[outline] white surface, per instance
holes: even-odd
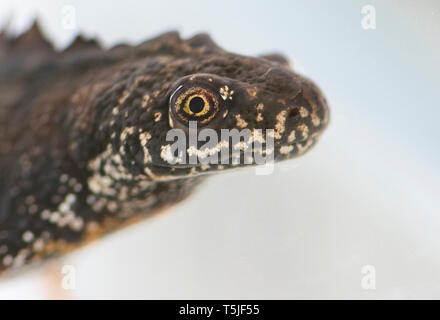
[[[122,39],[135,42],[172,28],[178,28],[185,37],[201,30],[211,33],[217,42],[229,50],[245,54],[256,54],[273,50],[286,53],[300,70],[319,83],[330,102],[332,119],[331,125],[314,151],[299,160],[283,163],[270,176],[256,176],[252,169],[214,177],[200,188],[194,196],[167,213],[113,235],[68,257],[64,262],[76,268],[77,290],[67,293],[74,298],[440,298],[440,212],[439,131],[437,126],[440,116],[438,93],[440,68],[438,35],[440,30],[439,5],[435,2],[371,2],[377,9],[377,30],[364,31],[360,26],[362,2],[279,2],[261,3],[250,1],[216,3],[214,8],[207,1],[179,2],[162,1],[140,7],[135,1],[123,1],[108,5],[102,2],[79,1],[35,4],[31,1],[5,1],[1,2],[0,24],[14,11],[12,30],[23,30],[36,12],[41,16],[44,28],[60,47],[67,44],[75,32],[60,28],[62,4],[75,4],[79,28],[89,35],[98,35],[108,46]],[[15,279],[0,282],[0,298],[46,298],[49,292],[41,269]],[[376,269],[376,290],[361,289],[361,267],[372,264]]]

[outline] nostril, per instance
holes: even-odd
[[[296,118],[299,116],[299,108],[295,107],[296,108],[291,109],[288,114],[289,118],[295,119]]]

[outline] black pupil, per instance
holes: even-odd
[[[194,113],[198,113],[202,111],[204,107],[204,101],[202,98],[198,97],[194,97],[190,100],[189,105],[189,107],[190,111]]]

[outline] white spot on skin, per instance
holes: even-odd
[[[280,153],[283,154],[287,155],[288,154],[294,149],[294,146],[292,145],[287,145],[289,146],[284,146],[280,147]]]
[[[253,129],[251,133],[251,135],[247,143],[250,144],[256,142],[258,142],[262,144],[265,143],[265,139],[261,131],[257,129]]]
[[[146,146],[148,141],[151,139],[151,136],[148,131],[147,133],[146,131],[139,135],[140,143],[143,149],[144,155],[144,163],[148,163],[151,162],[151,158],[152,159],[148,149]]]
[[[159,122],[161,120],[162,114],[161,112],[158,112],[154,113],[154,120],[155,122]]]
[[[132,135],[134,132],[135,127],[125,127],[120,136],[121,143],[124,143],[128,135]]]
[[[223,100],[228,100],[226,99],[232,100],[232,98],[234,91],[229,89],[229,88],[226,84],[224,87],[220,88],[219,93]]]
[[[30,231],[28,230],[23,233],[22,238],[24,242],[29,243],[33,241],[34,239],[34,234]]]
[[[233,146],[234,151],[235,150],[240,150],[245,151],[249,148],[249,144],[243,141],[241,141],[237,143]]]
[[[109,201],[109,203],[107,205],[107,209],[111,212],[116,212],[118,209],[117,203],[114,201]]]
[[[60,204],[59,208],[61,212],[65,213],[66,212],[70,209],[69,205],[67,203],[63,203],[61,204]]]
[[[50,218],[51,214],[50,210],[46,209],[42,211],[41,214],[41,218],[44,220],[46,220]]]
[[[64,227],[70,223],[75,219],[75,213],[71,211],[67,211],[69,212],[63,213],[63,214],[58,221],[57,224],[60,227]]]
[[[236,123],[237,127],[239,127],[241,129],[245,128],[249,125],[248,124],[244,119],[242,119],[240,114],[238,114],[234,117],[236,118]]]
[[[83,229],[84,225],[83,219],[81,217],[77,217],[79,218],[74,219],[69,225],[72,230],[75,231],[81,231]]]
[[[273,153],[274,153],[274,148],[272,147],[268,148],[264,149],[266,150],[262,150],[261,154],[264,154],[269,155]]]
[[[146,144],[151,138],[151,136],[149,132],[146,131],[141,133],[140,134],[139,136],[141,145],[146,145]]]
[[[34,251],[42,251],[44,248],[44,240],[40,239],[38,239],[34,242],[33,247]]]
[[[171,146],[172,145],[168,144],[164,146],[161,146],[161,153],[160,155],[163,160],[169,163],[180,163],[180,161],[181,159],[175,157],[171,152]]]
[[[70,205],[71,205],[76,202],[76,196],[73,194],[68,194],[66,197],[65,201]]]
[[[95,202],[92,206],[92,210],[96,212],[101,212],[103,208],[104,208],[107,203],[107,200],[104,198],[100,198],[99,200]]]
[[[194,146],[190,146],[187,150],[188,155],[191,156],[195,155],[202,159],[220,152],[222,147],[227,148],[228,148],[229,144],[227,141],[220,141],[215,147],[211,148],[203,148],[203,150],[198,149]]]
[[[131,180],[135,178],[128,172],[126,170],[122,163],[121,155],[113,153],[111,144],[108,144],[106,150],[91,161],[89,163],[88,168],[95,173],[88,179],[89,190],[96,194],[102,194],[111,196],[115,196],[117,192],[113,185],[113,181],[122,180]],[[101,175],[100,170],[101,166],[103,166],[105,175]],[[135,130],[133,128],[130,132]]]
[[[195,155],[201,159],[203,159],[207,157],[208,156],[207,152],[202,151],[198,149],[194,146],[190,146],[187,150],[188,155],[191,156]]]
[[[308,125],[303,124],[299,124],[297,127],[297,129],[301,131],[302,135],[302,140],[306,140],[308,137],[309,130],[307,126]]]
[[[292,130],[289,135],[288,138],[288,142],[290,143],[294,141],[295,141],[296,137],[296,135],[295,130]]]
[[[285,130],[285,124],[287,113],[287,111],[286,110],[282,110],[276,117],[277,122],[275,125],[274,136],[276,139],[280,139]]]
[[[56,212],[52,212],[50,216],[49,221],[52,223],[57,223],[60,217],[60,216],[59,212],[55,211]]]
[[[95,173],[92,177],[89,178],[88,182],[89,188],[93,193],[98,194],[103,194],[113,196],[116,194],[116,190],[115,190],[111,188],[113,184],[111,179],[109,177],[100,175],[99,173]]]
[[[255,87],[248,87],[246,90],[248,94],[251,98],[255,98],[257,95],[257,88]]]
[[[309,115],[309,111],[305,108],[302,105],[299,109],[299,113],[302,119],[303,118],[304,118],[308,116]]]
[[[128,90],[125,90],[122,95],[118,100],[118,102],[119,104],[123,104],[128,97],[130,93]]]
[[[320,118],[316,115],[317,114],[313,112],[311,115],[311,119],[312,123],[315,127],[318,127],[319,126],[321,121],[320,122]]]

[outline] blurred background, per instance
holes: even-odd
[[[438,128],[440,116],[438,93],[440,86],[440,3],[436,1],[223,1],[219,2],[201,1],[34,1],[0,0],[0,26],[9,22],[10,33],[17,34],[26,30],[37,16],[47,37],[61,50],[80,32],[90,37],[97,37],[106,48],[123,41],[134,44],[171,29],[177,29],[184,38],[199,32],[207,32],[226,50],[249,56],[276,51],[289,56],[296,70],[314,80],[325,93],[331,107],[331,124],[314,150],[300,159],[280,164],[271,175],[260,176],[252,169],[212,177],[187,201],[161,215],[112,235],[72,254],[50,268],[39,268],[15,278],[0,280],[0,298],[91,298],[201,299],[242,298],[287,299],[440,298],[440,132]],[[61,267],[64,263],[75,267],[76,289],[65,291],[60,287]],[[361,22],[372,8],[375,12],[375,28],[365,29]],[[66,27],[62,18],[74,8],[75,23]],[[365,285],[365,277],[375,278],[375,289]]]

